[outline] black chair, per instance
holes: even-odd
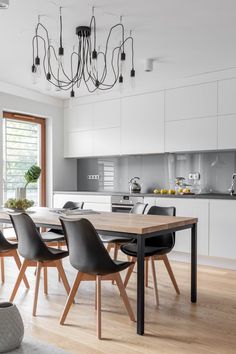
[[[34,299],[33,312],[33,316],[36,316],[36,312],[41,269],[43,268],[44,270],[48,267],[56,267],[61,277],[64,286],[68,294],[70,291],[70,287],[67,280],[65,273],[60,260],[68,256],[69,252],[47,246],[44,242],[34,223],[28,214],[22,213],[23,214],[10,215],[11,220],[17,237],[18,243],[18,249],[19,253],[24,259],[23,263],[12,293],[10,298],[10,302],[13,302],[19,286],[28,267],[36,267],[37,270],[36,275],[36,281]],[[48,286],[44,287],[44,292],[47,293],[47,287]]]
[[[65,237],[69,252],[69,257],[71,265],[78,271],[77,275],[69,295],[62,315],[60,320],[60,324],[64,324],[66,318],[75,296],[81,281],[91,280],[96,281],[96,300],[95,307],[97,310],[97,335],[100,340],[101,337],[101,281],[106,280],[114,280],[116,282],[130,318],[134,322],[134,315],[131,307],[119,272],[127,268],[133,264],[129,262],[113,261],[109,255],[92,224],[88,220],[83,218],[79,220],[71,220],[60,218],[65,236]]]
[[[125,238],[114,236],[108,236],[100,235],[100,237],[103,243],[107,243],[107,251],[110,252],[111,248],[114,247],[114,255],[113,259],[116,260],[118,255],[118,252],[122,244],[133,241],[131,240],[133,239],[129,237]],[[144,214],[148,204],[141,203],[137,202],[130,211],[131,214]]]
[[[44,241],[45,242],[52,242],[57,243],[57,247],[60,248],[60,244],[59,243],[64,241],[64,235],[62,230],[58,229],[51,229],[49,230],[41,233],[42,238]],[[83,209],[84,203],[85,202],[75,202],[69,201],[64,204],[63,209],[74,210],[79,209]]]
[[[150,258],[151,262],[153,279],[155,295],[157,306],[159,303],[157,285],[156,275],[155,268],[155,260],[163,260],[166,267],[177,294],[181,294],[180,293],[178,286],[168,259],[167,255],[173,248],[175,244],[175,233],[169,233],[162,235],[156,236],[146,239],[144,254],[145,252],[146,270],[146,284],[147,286],[148,270],[148,261]],[[152,206],[149,210],[147,214],[151,215],[176,216],[176,207],[166,207]],[[127,255],[132,257],[131,261],[136,262],[137,256],[137,244],[136,240],[131,243],[121,246],[121,250]],[[127,285],[133,270],[134,265],[129,268],[124,282],[125,288]]]
[[[13,257],[18,269],[20,270],[21,266],[22,265],[18,254],[17,251],[18,244],[9,242],[4,236],[2,232],[0,230],[0,249],[1,269],[1,279],[3,284],[5,281],[5,273],[4,258],[7,257]],[[29,284],[27,279],[25,275],[23,278],[23,280],[25,285],[27,289],[29,288]]]

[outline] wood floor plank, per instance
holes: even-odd
[[[150,271],[149,278],[149,287],[145,289],[146,299],[146,336],[136,336],[136,324],[131,322],[121,301],[116,286],[109,281],[103,283],[102,300],[102,334],[103,340],[98,341],[96,337],[96,311],[94,307],[95,291],[94,282],[82,282],[75,298],[76,303],[71,307],[68,324],[60,327],[59,322],[66,300],[65,291],[57,279],[57,270],[48,267],[49,294],[45,296],[44,291],[39,291],[38,306],[38,316],[34,318],[31,314],[33,299],[33,291],[26,291],[23,283],[21,284],[15,301],[23,317],[26,334],[55,345],[71,353],[99,354],[104,353],[115,354],[119,353],[134,354],[236,354],[236,271],[199,266],[198,285],[199,289],[198,304],[190,304],[189,297],[190,265],[177,262],[171,263],[180,288],[181,294],[177,296],[162,262],[158,262],[157,277],[160,302],[159,307],[155,308],[155,300],[153,294],[153,283]],[[6,283],[0,286],[0,301],[5,301],[9,299],[17,274],[16,267],[10,257],[5,261]],[[126,288],[133,310],[136,306],[136,277],[132,276]],[[70,284],[72,284],[76,273],[65,260],[65,268]],[[29,284],[33,287],[35,280],[34,272],[30,268],[27,272]],[[125,271],[121,276],[124,280]]]

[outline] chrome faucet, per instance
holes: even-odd
[[[229,191],[232,196],[235,194],[235,189],[234,185],[235,183],[236,173],[233,173],[232,176],[232,183],[230,188]]]

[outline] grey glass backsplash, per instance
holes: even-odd
[[[205,152],[201,153],[165,154],[110,157],[78,159],[78,190],[91,191],[111,191],[128,192],[128,180],[134,176],[140,177],[142,186],[142,192],[146,193],[152,192],[154,188],[173,188],[175,176],[184,176],[188,182],[188,175],[192,172],[200,172],[201,178],[196,187],[199,191],[204,192],[214,191],[215,192],[226,192],[230,186],[232,173],[236,171],[236,152]],[[99,174],[99,179],[88,179],[88,176],[95,176]]]

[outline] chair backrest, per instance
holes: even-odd
[[[21,256],[27,259],[32,260],[36,260],[41,258],[41,255],[51,255],[47,247],[43,241],[42,238],[33,221],[28,214],[24,213],[19,214],[9,214],[18,240],[18,250]]]
[[[69,252],[69,257],[71,265],[78,270],[84,273],[96,275],[100,275],[107,274],[111,273],[115,265],[108,253],[95,229],[91,223],[87,219],[83,218],[76,220],[71,220],[64,218],[60,218]]]
[[[64,204],[63,208],[72,210],[77,209],[83,209],[84,203],[85,202],[78,202],[68,201]]]
[[[136,203],[130,211],[130,213],[135,214],[144,214],[146,208],[148,204],[137,202],[139,203]]]
[[[171,206],[172,207],[163,207],[157,206],[153,206],[148,210],[147,214],[154,215],[161,215],[172,216],[176,216],[176,208]]]
[[[171,249],[174,247],[175,243],[175,233],[169,233],[167,234],[161,235],[157,237],[147,239],[146,244],[148,245],[150,244],[154,246],[154,245],[160,247],[168,247]],[[148,211],[147,214],[152,215],[175,216],[176,216],[176,208],[171,206],[171,207],[152,206]]]

